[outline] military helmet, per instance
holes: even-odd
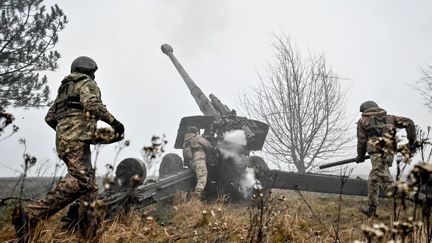
[[[186,129],[185,133],[190,133],[199,134],[200,131],[199,128],[198,128],[194,126],[190,126]]]
[[[95,61],[89,57],[85,56],[80,56],[73,61],[71,65],[71,72],[77,71],[78,72],[86,73],[87,74],[88,72],[93,73],[98,69],[98,67]]]
[[[360,106],[360,112],[363,112],[371,108],[378,107],[377,103],[373,101],[365,101],[367,102],[363,102]]]

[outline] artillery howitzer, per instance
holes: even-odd
[[[332,193],[340,194],[341,190],[342,177],[336,176],[319,174],[286,172],[277,170],[270,170],[266,163],[261,157],[255,156],[249,156],[250,151],[262,150],[269,127],[266,123],[238,116],[235,111],[230,109],[212,94],[209,95],[210,101],[197,85],[192,80],[174,55],[172,46],[165,44],[161,48],[163,53],[169,57],[185,82],[200,109],[205,116],[199,116],[185,117],[181,120],[174,148],[182,149],[184,132],[188,126],[196,126],[204,130],[204,136],[209,139],[218,150],[218,161],[215,163],[210,161],[209,174],[209,181],[215,185],[207,183],[206,196],[211,198],[215,188],[217,192],[225,194],[228,192],[231,197],[238,198],[239,191],[235,187],[239,187],[238,179],[242,174],[246,167],[253,167],[256,177],[261,183],[264,188],[268,188],[311,191],[315,192]],[[233,130],[243,130],[246,136],[247,142],[241,154],[247,158],[241,166],[231,160],[224,158],[220,143],[224,138],[224,134]],[[345,183],[342,193],[349,195],[367,195],[367,180],[348,178]],[[161,170],[169,164],[176,164],[180,164],[179,156],[167,155],[173,158],[177,158],[175,163],[174,160],[164,160],[161,165]]]
[[[351,195],[367,195],[367,181],[363,179],[345,178],[343,189],[341,185],[343,181],[340,176],[306,173],[298,173],[270,170],[264,160],[257,156],[250,156],[250,151],[258,151],[262,149],[269,128],[266,123],[238,116],[235,111],[231,110],[214,95],[210,94],[208,98],[189,76],[173,54],[173,48],[165,43],[161,48],[163,53],[169,57],[185,82],[203,115],[185,117],[181,119],[178,130],[174,148],[182,150],[184,135],[188,127],[194,126],[204,131],[203,136],[210,141],[215,149],[207,159],[208,173],[208,181],[205,191],[205,199],[210,200],[223,196],[235,200],[245,198],[243,194],[253,188],[242,188],[241,180],[245,174],[252,172],[246,168],[251,168],[257,181],[265,188],[296,190]],[[164,156],[160,165],[158,181],[149,184],[139,185],[145,178],[145,165],[137,159],[126,159],[119,164],[116,174],[116,181],[120,181],[120,186],[116,186],[102,194],[101,198],[110,203],[112,209],[127,205],[137,208],[144,207],[148,205],[174,196],[175,192],[193,190],[195,183],[195,175],[183,162],[182,158],[176,154],[171,153]],[[224,138],[234,131],[240,131],[243,135],[245,142],[241,144],[232,144]],[[234,149],[235,156],[230,156],[223,153],[228,149]],[[135,174],[139,175],[137,184],[129,183]]]
[[[183,149],[184,136],[188,127],[193,126],[203,130],[203,135],[212,145],[215,151],[207,151],[208,182],[206,187],[205,194],[205,199],[213,199],[219,196],[228,195],[228,198],[236,200],[242,198],[244,193],[253,188],[244,188],[241,182],[244,179],[247,167],[254,168],[256,176],[262,174],[261,172],[269,169],[263,159],[257,156],[250,156],[251,151],[261,150],[264,144],[267,133],[269,129],[268,125],[262,122],[242,117],[237,115],[235,110],[230,109],[217,98],[214,94],[210,94],[208,98],[190,77],[174,55],[172,47],[165,43],[161,48],[162,52],[168,56],[180,74],[204,116],[192,116],[182,118],[179,127],[175,143],[174,148],[179,149]],[[161,170],[168,166],[179,167],[184,165],[179,156],[168,154],[165,160],[161,164]],[[235,143],[227,138],[234,135],[241,143]]]

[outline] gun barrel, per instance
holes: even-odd
[[[209,116],[217,116],[219,115],[215,108],[212,105],[212,104],[202,91],[195,83],[190,77],[174,55],[173,52],[173,48],[168,44],[163,44],[161,47],[162,52],[168,56],[183,79],[195,100],[201,111],[204,115]]]
[[[210,94],[209,96],[212,104],[215,109],[222,115],[226,115],[230,113],[231,111],[228,107],[219,100],[214,94]]]
[[[349,158],[351,159],[347,159],[335,162],[324,164],[319,166],[319,169],[323,169],[332,167],[341,165],[350,163],[355,162],[356,162],[356,158]],[[364,157],[366,158],[364,159],[368,159],[371,157],[368,155]]]

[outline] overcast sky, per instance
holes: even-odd
[[[336,73],[344,78],[341,82],[347,90],[347,111],[350,118],[356,120],[361,116],[357,109],[364,100],[374,100],[391,114],[407,116],[423,127],[431,124],[431,114],[423,104],[423,100],[410,85],[421,79],[421,67],[432,63],[432,1],[375,0],[361,1],[300,1],[205,0],[101,1],[46,1],[47,5],[57,4],[63,9],[69,20],[56,48],[62,55],[58,70],[47,73],[53,99],[62,78],[69,73],[71,63],[77,56],[86,55],[95,59],[99,67],[96,77],[104,102],[116,118],[124,123],[127,137],[132,144],[121,153],[119,159],[130,157],[141,157],[140,150],[144,145],[149,145],[151,136],[166,134],[169,141],[168,146],[170,152],[182,153],[172,148],[181,117],[200,114],[199,110],[182,80],[167,56],[161,53],[160,45],[167,42],[173,46],[174,53],[193,79],[206,94],[213,93],[231,108],[239,110],[240,96],[257,85],[259,81],[257,73],[264,73],[268,64],[273,61],[272,34],[286,33],[301,50],[324,54]],[[46,109],[33,110],[10,110],[17,118],[16,123],[20,128],[19,133],[0,143],[0,176],[15,176],[22,162],[22,147],[17,140],[22,137],[27,140],[27,151],[42,161],[49,159],[55,163],[56,157],[53,151],[55,134],[44,122]],[[98,161],[98,169],[114,159],[114,144],[102,148]],[[366,172],[371,167],[366,163],[355,166],[355,173]],[[356,126],[353,121],[352,128],[354,132]]]

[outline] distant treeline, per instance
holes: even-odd
[[[30,177],[26,178],[22,197],[25,198],[32,198],[32,199],[36,198],[43,197],[60,178],[60,177]],[[21,182],[20,177],[0,177],[0,198],[15,197],[19,196]],[[103,178],[98,176],[97,181],[99,188],[103,188],[102,183]]]

